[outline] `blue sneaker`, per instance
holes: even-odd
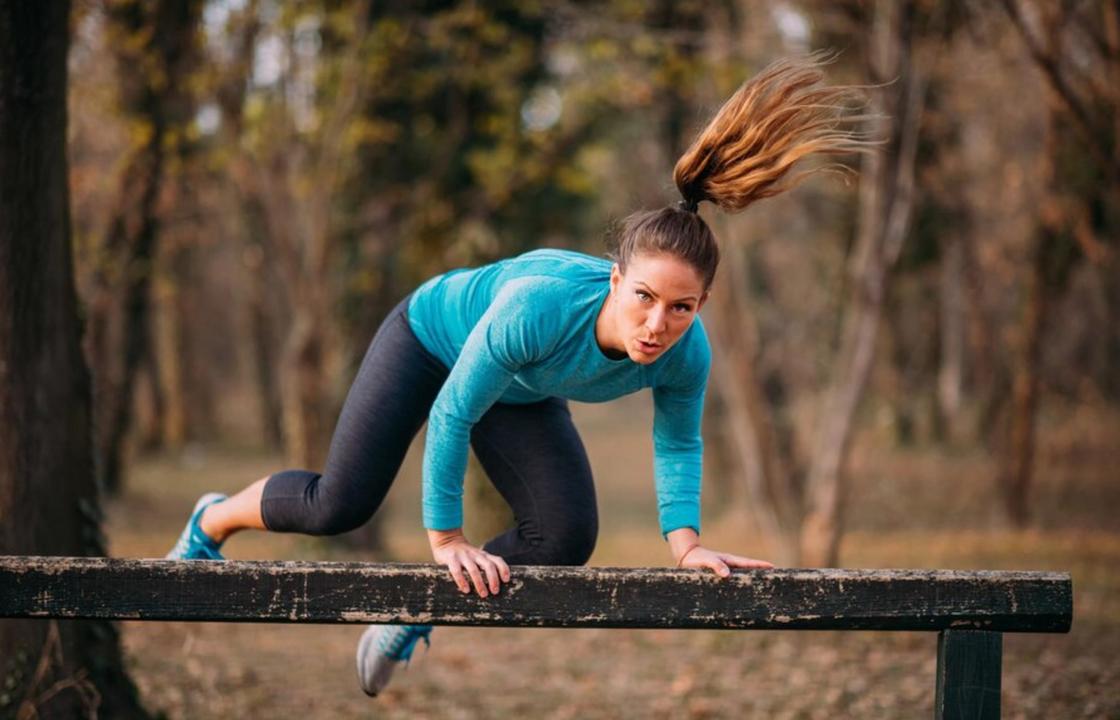
[[[220,551],[220,543],[217,543],[204,533],[198,523],[203,511],[211,505],[226,500],[227,496],[217,493],[208,493],[200,498],[195,505],[191,516],[173,549],[166,555],[166,559],[175,559],[179,560],[194,559],[225,560]]]
[[[420,638],[424,640],[426,646],[430,646],[429,636],[432,630],[431,625],[371,625],[362,635],[357,650],[357,666],[360,684],[364,692],[373,698],[384,690],[399,663],[409,661]]]

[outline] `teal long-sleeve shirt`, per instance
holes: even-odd
[[[423,467],[423,522],[427,529],[444,530],[462,527],[462,497],[471,428],[495,402],[522,404],[558,397],[584,402],[603,402],[652,387],[655,412],[653,430],[655,484],[662,534],[687,526],[700,530],[700,497],[702,458],[701,417],[711,355],[706,333],[698,317],[677,343],[650,365],[608,358],[595,341],[595,323],[609,292],[610,261],[569,251],[539,250],[475,269],[457,270],[433,278],[416,290],[409,304],[409,323],[420,343],[451,370],[430,411]]]

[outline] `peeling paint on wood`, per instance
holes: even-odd
[[[997,632],[1068,632],[1072,615],[1071,577],[1066,573],[929,570],[893,570],[787,569],[738,571],[725,580],[694,570],[514,566],[512,581],[488,599],[459,593],[444,568],[434,565],[299,562],[189,561],[0,556],[0,617],[54,617],[160,620],[336,623],[428,623],[432,624],[585,627],[922,630],[975,629]]]

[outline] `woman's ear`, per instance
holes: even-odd
[[[623,279],[623,274],[618,263],[614,263],[611,268],[610,281],[610,292],[613,296],[617,291],[617,289]]]
[[[696,312],[698,313],[702,308],[705,304],[710,296],[710,291],[705,291],[701,296],[698,302],[697,301]]]

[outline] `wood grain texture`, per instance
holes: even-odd
[[[512,580],[499,595],[485,599],[459,593],[443,568],[435,565],[306,562],[188,561],[0,556],[0,617],[45,617],[159,620],[338,623],[422,623],[456,625],[587,627],[923,630],[978,629],[996,632],[1067,632],[1072,620],[1071,576],[1063,573],[974,571],[791,569],[739,571],[724,581],[708,573],[687,570],[514,566]]]
[[[999,720],[1001,709],[1002,633],[970,630],[946,630],[939,633],[934,720]]]

